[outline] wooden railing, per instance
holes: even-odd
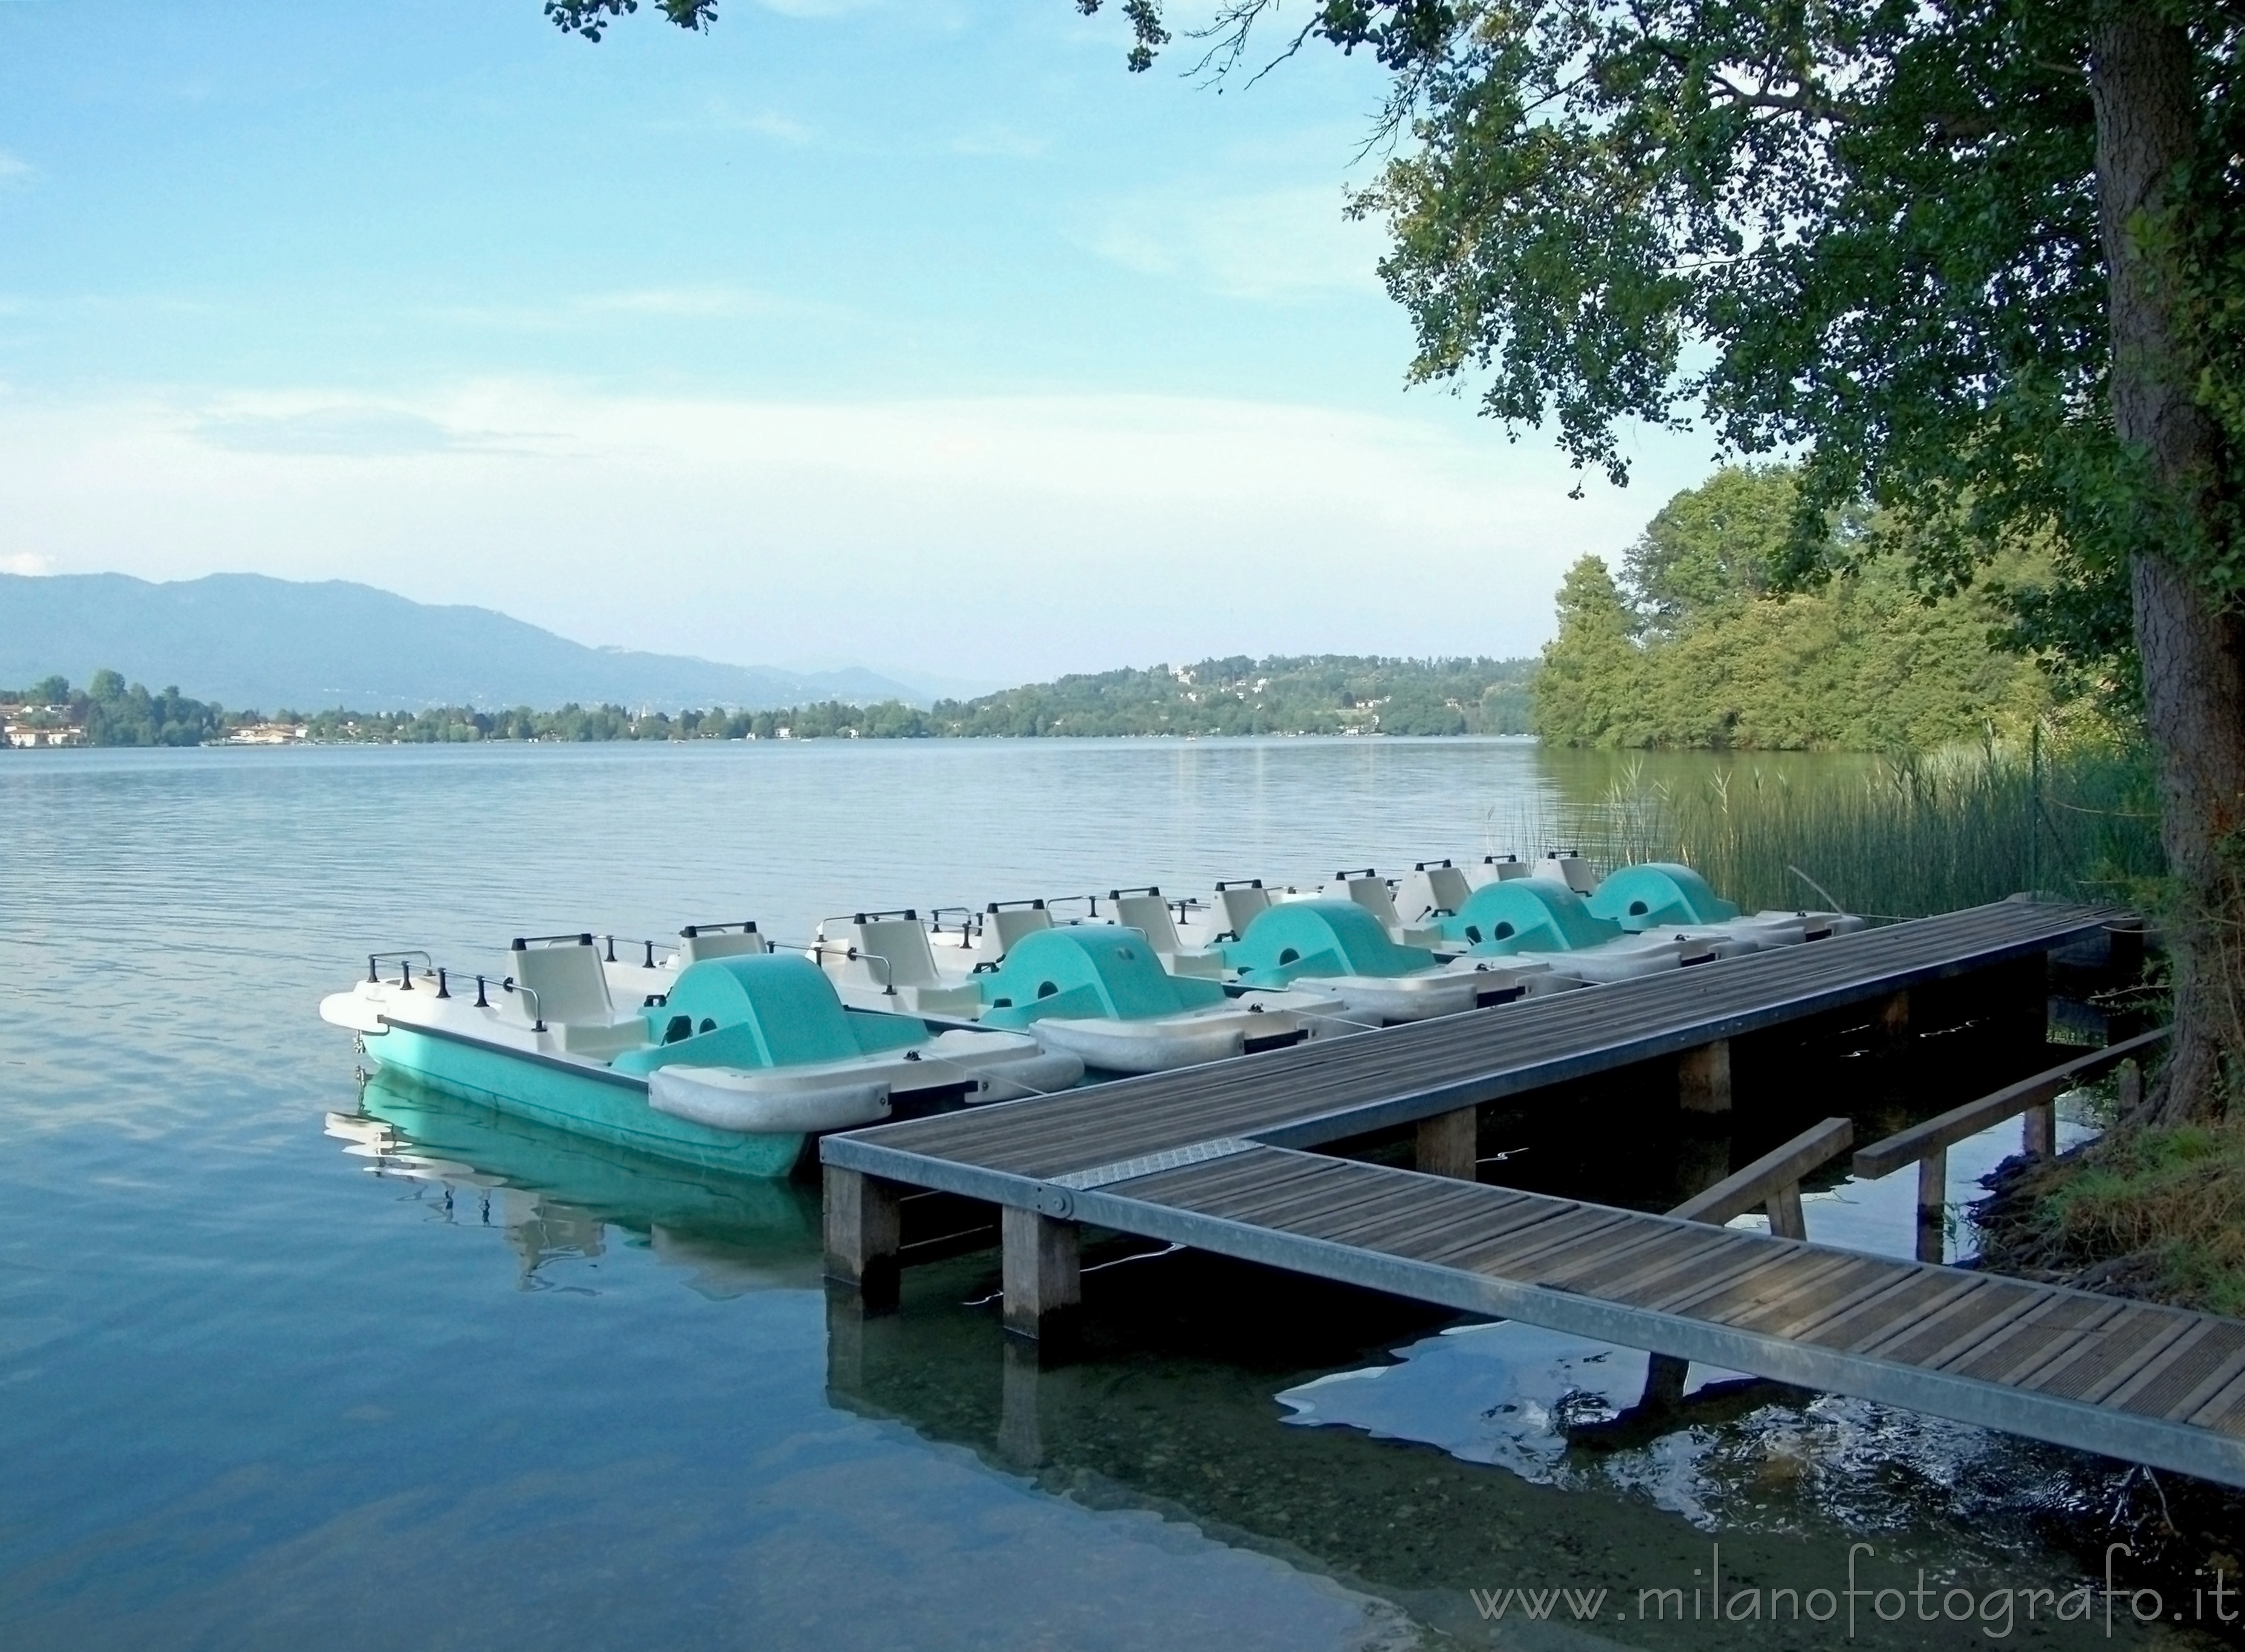
[[[1797,1239],[1806,1238],[1799,1188],[1801,1178],[1846,1150],[1852,1144],[1852,1122],[1845,1118],[1829,1118],[1669,1211],[1672,1217],[1718,1225],[1726,1224],[1732,1218],[1760,1209],[1767,1212],[1774,1236]]]
[[[2055,1153],[2055,1101],[2058,1096],[2120,1065],[2136,1064],[2168,1034],[2163,1027],[2086,1053],[1885,1138],[1855,1154],[1852,1168],[1858,1178],[1875,1181],[1915,1161],[1919,1167],[1916,1254],[1919,1261],[1943,1261],[1949,1148],[2018,1115],[2024,1114],[2023,1152],[2049,1157]]]

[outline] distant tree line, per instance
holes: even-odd
[[[85,688],[74,688],[64,676],[51,676],[19,691],[0,690],[0,702],[39,708],[26,716],[31,726],[82,728],[86,744],[106,746],[194,746],[223,736],[230,722],[220,706],[187,697],[174,685],[153,694],[143,684],[129,684],[119,672],[98,670]]]
[[[922,709],[892,701],[861,706],[837,701],[756,712],[695,708],[676,713],[605,705],[485,711],[460,706],[409,712],[227,712],[168,689],[157,696],[105,669],[83,693],[57,677],[3,700],[62,708],[93,745],[194,745],[270,721],[302,730],[311,741],[342,743],[459,743],[493,741],[587,741],[773,739],[1383,734],[1424,735],[1532,733],[1534,660],[1428,660],[1326,655],[1206,660],[1192,666],[1076,675]]]

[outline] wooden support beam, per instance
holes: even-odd
[[[1805,1220],[1798,1185],[1796,1181],[1786,1183],[1774,1191],[1765,1205],[1772,1236],[1806,1241]]]
[[[1947,1148],[1937,1148],[1918,1161],[1915,1255],[1918,1261],[1939,1263],[1944,1260]]]
[[[1682,1402],[1688,1374],[1688,1361],[1681,1357],[1655,1352],[1649,1356],[1645,1386],[1638,1407],[1642,1411],[1657,1412],[1674,1411]]]
[[[2140,1063],[2133,1059],[2121,1063],[2119,1069],[2118,1100],[2120,1114],[2123,1119],[2133,1118],[2140,1110],[2143,1093],[2142,1068]]]
[[[1799,1180],[1846,1150],[1852,1141],[1852,1122],[1845,1118],[1828,1119],[1672,1209],[1670,1216],[1721,1226],[1733,1217],[1783,1199],[1790,1190],[1792,1209],[1797,1218]]]
[[[1906,988],[1891,995],[1879,1005],[1874,1025],[1878,1041],[1886,1046],[1896,1046],[1907,1040],[1911,1032],[1912,1007],[1910,992]]]
[[[1080,1228],[1073,1222],[1045,1216],[1032,1209],[1008,1206],[1003,1210],[1001,1239],[1004,1324],[1008,1332],[1034,1340],[1053,1341],[1065,1338],[1074,1329],[1081,1302]]]
[[[865,1309],[878,1310],[894,1307],[898,1300],[900,1238],[899,1195],[905,1190],[900,1184],[829,1164],[824,1168],[824,1271],[828,1279],[856,1290]]]
[[[1685,1111],[1709,1114],[1728,1113],[1733,1106],[1731,1054],[1729,1039],[1719,1039],[1683,1053],[1678,1057],[1678,1087],[1679,1105]]]
[[[2026,1108],[2022,1115],[2023,1130],[2022,1150],[2026,1155],[2050,1158],[2056,1156],[2056,1121],[2054,1101],[2036,1104]]]
[[[1469,1181],[1477,1180],[1478,1118],[1477,1108],[1468,1106],[1420,1121],[1416,1127],[1415,1167],[1421,1173]]]

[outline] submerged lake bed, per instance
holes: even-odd
[[[1513,740],[851,742],[10,753],[0,762],[0,1642],[11,1648],[1980,1645],[1996,1634],[1992,1605],[2035,1589],[2053,1603],[2018,1633],[2045,1644],[2107,1639],[2085,1540],[2097,1466],[2036,1446],[1852,1401],[1762,1391],[1662,1436],[1590,1452],[1566,1440],[1569,1421],[1618,1411],[1644,1357],[1513,1325],[1482,1326],[1213,1259],[1115,1243],[1089,1256],[1091,1330],[1082,1357],[1043,1369],[1008,1345],[983,1300],[995,1275],[986,1254],[912,1270],[901,1311],[865,1321],[838,1312],[820,1283],[816,1192],[699,1178],[413,1091],[361,1084],[348,1039],[314,1014],[374,951],[424,946],[454,968],[498,970],[510,935],[587,930],[663,937],[686,924],[754,919],[779,941],[807,939],[821,917],[1563,846],[1523,839],[1597,806],[1616,766]],[[1837,1184],[1808,1201],[1810,1236],[1907,1255],[1908,1178]],[[1845,1588],[1853,1545],[1867,1588],[1973,1591],[1974,1611],[1772,1622],[1772,1593]],[[1522,1175],[1556,1185],[1580,1173],[1581,1127],[1523,1117]],[[1669,1616],[1661,1591],[1753,1590],[1756,1617]],[[1895,1116],[1911,1106],[1867,1074],[1805,1114]],[[1659,1136],[1627,1179],[1656,1206],[1673,1157],[1706,1148]],[[1952,1201],[2007,1152],[2014,1129],[1951,1154]],[[2201,1644],[2194,1623],[2135,1624],[2124,1598],[2111,1639]],[[2093,1581],[2095,1618],[2051,1619],[2056,1602]]]

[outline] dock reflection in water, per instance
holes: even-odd
[[[1644,1356],[1513,1324],[1457,1326],[1415,1306],[1188,1251],[1127,1261],[1086,1282],[1095,1306],[1079,1357],[1049,1368],[986,1313],[961,1311],[995,1284],[987,1258],[963,1258],[912,1271],[899,1312],[868,1317],[840,1295],[829,1304],[828,1398],[839,1408],[903,1424],[1088,1508],[1147,1511],[1394,1603],[1421,1625],[1468,1644],[1581,1645],[1739,1646],[1739,1623],[1690,1618],[1692,1590],[1707,1588],[1718,1544],[1725,1592],[1844,1588],[1850,1543],[1872,1542],[1857,1569],[1868,1586],[1975,1589],[2078,1589],[2085,1567],[2051,1546],[2047,1527],[2084,1488],[2065,1453],[1879,1407],[1761,1385],[1706,1391],[1678,1429],[1613,1450],[1570,1444],[1570,1425],[1611,1416],[1643,1382]],[[1865,1601],[1850,1644],[1875,1647],[1984,1646],[1983,1621],[1879,1622]],[[2052,1624],[2046,1601],[2029,1637],[2043,1644],[2107,1643],[2103,1622]],[[1789,1622],[1789,1606],[1753,1642],[1802,1646],[1841,1638],[1835,1626]],[[1638,1590],[1682,1588],[1684,1620],[1645,1621]],[[1489,1617],[1489,1592],[1533,1591],[1503,1622]],[[1594,1616],[1577,1620],[1572,1604],[1605,1589]],[[2137,1630],[2120,1622],[2113,1641],[2147,1643]],[[1542,1622],[1520,1619],[1543,1600],[1557,1601]],[[1143,1252],[1131,1241],[1103,1260]]]

